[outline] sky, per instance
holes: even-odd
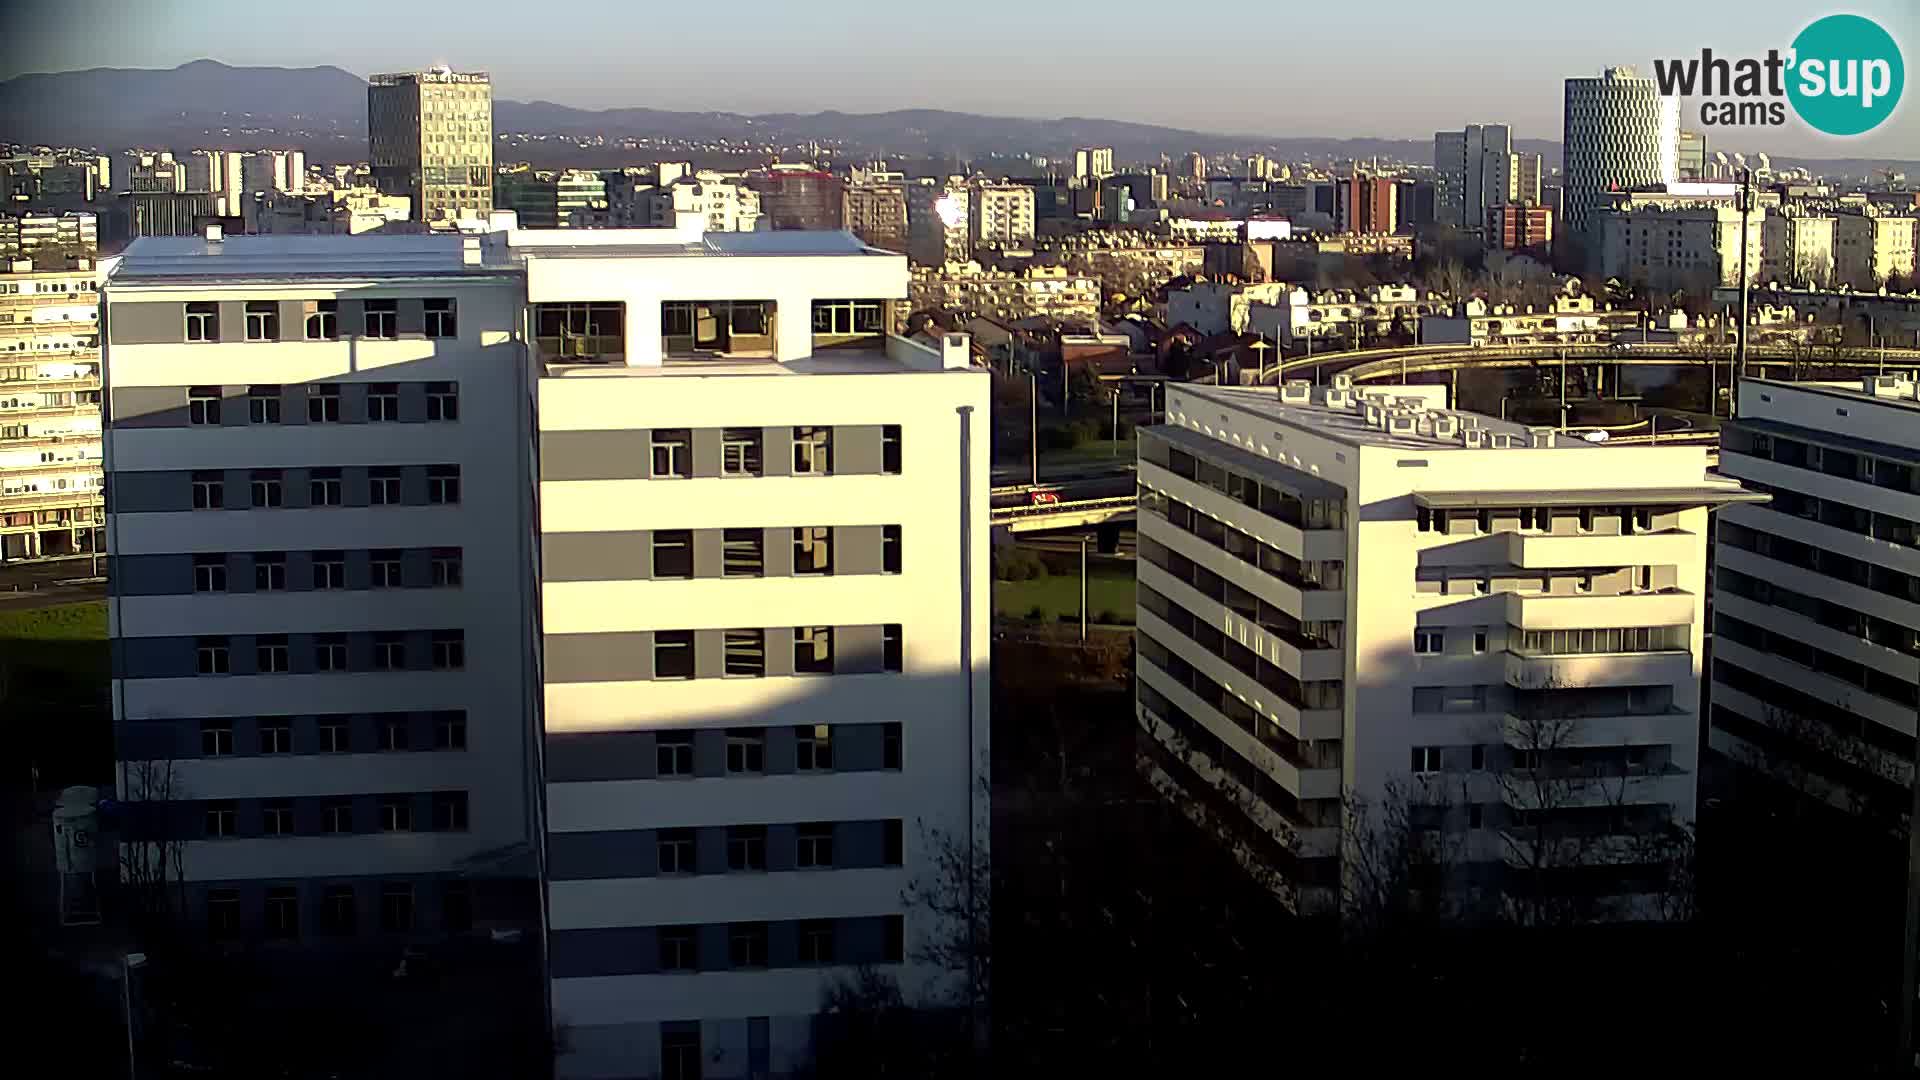
[[[1846,10],[1873,18],[1900,40],[1911,78],[1920,59],[1920,0],[1850,0],[1835,9],[1788,0],[1706,3],[1685,0],[1605,0],[1590,4],[1441,0],[1219,0],[1199,5],[977,0],[961,5],[917,4],[900,0],[735,0],[711,7],[659,0],[574,0],[548,5],[519,0],[322,0],[318,3],[263,3],[259,0],[0,0],[0,75],[96,67],[168,67],[205,57],[236,65],[338,66],[359,74],[440,64],[492,73],[496,97],[596,108],[624,106],[745,112],[878,111],[916,106],[1022,117],[1096,116],[1216,132],[1296,136],[1419,138],[1469,122],[1509,122],[1518,137],[1560,138],[1562,78],[1628,63],[1651,75],[1653,58],[1697,56],[1703,45],[1737,57],[1786,48],[1802,26],[1820,15]],[[1713,146],[1803,156],[1920,157],[1920,88],[1909,88],[1897,113],[1869,135],[1846,139],[1825,137],[1797,124],[1723,132]]]

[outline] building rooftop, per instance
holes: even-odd
[[[1257,387],[1218,387],[1188,384],[1173,391],[1188,393],[1208,402],[1248,411],[1288,426],[1352,446],[1371,446],[1410,450],[1469,449],[1456,432],[1470,425],[1516,448],[1531,448],[1533,430],[1525,425],[1480,414],[1443,408],[1444,386],[1360,386],[1347,391],[1344,404],[1339,388],[1294,386],[1306,391],[1305,400],[1282,400],[1280,389]],[[1368,399],[1377,395],[1393,398],[1386,411],[1403,411],[1411,421],[1399,430],[1369,420]],[[1577,436],[1559,435],[1552,441],[1555,448],[1596,448]],[[1439,434],[1449,426],[1432,423],[1441,418],[1451,418],[1453,434]],[[1483,448],[1499,448],[1490,437]]]
[[[1744,385],[1826,395],[1876,405],[1915,411],[1920,411],[1920,383],[1903,373],[1892,375],[1865,375],[1861,379],[1842,382],[1832,381],[1794,381],[1749,377],[1742,380]]]

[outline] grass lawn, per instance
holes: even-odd
[[[14,611],[0,609],[0,664],[21,669],[42,669],[63,675],[105,679],[109,669],[106,606],[103,600]]]
[[[1076,573],[1022,581],[993,581],[994,614],[1023,619],[1034,606],[1041,607],[1050,622],[1064,615],[1077,618],[1079,611],[1079,580]],[[1135,581],[1129,564],[1101,561],[1091,563],[1088,589],[1089,618],[1109,610],[1124,624],[1133,623],[1135,608]]]
[[[1049,466],[1088,465],[1132,461],[1135,454],[1135,444],[1133,438],[1122,440],[1100,440],[1087,443],[1070,450],[1041,450],[1039,464],[1043,469]]]

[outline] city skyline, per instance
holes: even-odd
[[[1401,0],[1383,0],[1382,21],[1404,31],[1370,44],[1372,59],[1358,62],[1352,49],[1315,49],[1318,31],[1339,32],[1334,16],[1305,11],[1288,16],[1297,33],[1273,52],[1271,65],[1199,64],[1172,81],[1141,79],[1142,64],[1176,65],[1162,38],[1122,25],[1077,25],[1069,15],[1018,10],[1025,32],[999,43],[989,66],[971,55],[925,47],[912,29],[890,36],[869,26],[854,38],[839,32],[846,19],[807,18],[754,2],[747,25],[723,53],[680,51],[671,37],[633,41],[620,34],[577,36],[559,24],[516,28],[510,50],[492,33],[437,25],[429,15],[344,0],[334,12],[350,25],[360,12],[391,31],[345,52],[324,36],[300,33],[291,13],[252,10],[241,19],[232,0],[194,5],[195,19],[175,18],[114,0],[85,0],[67,5],[33,4],[10,12],[0,76],[103,67],[169,67],[207,57],[234,65],[335,66],[363,75],[439,64],[491,73],[501,99],[557,103],[587,109],[632,107],[748,113],[837,111],[874,112],[927,107],[1022,118],[1090,116],[1239,136],[1421,138],[1471,122],[1508,123],[1519,139],[1560,139],[1561,81],[1622,63],[1650,73],[1653,58],[1696,54],[1704,45],[1731,56],[1785,46],[1810,16],[1782,2],[1756,5],[1733,27],[1700,10],[1636,3],[1605,23],[1583,24],[1560,47],[1517,54],[1505,46],[1536,39],[1540,28],[1525,5],[1501,3],[1467,26]],[[1909,156],[1920,142],[1920,113],[1906,106],[1869,135],[1825,138],[1793,120],[1784,128],[1707,129],[1716,147],[1816,158]],[[1911,10],[1889,0],[1875,0],[1852,7],[1899,35],[1911,21]],[[1078,43],[1087,61],[1055,80],[1033,76],[1062,64],[1061,41]],[[587,23],[602,23],[620,10],[602,0],[588,0],[573,11]],[[1369,65],[1402,76],[1390,82],[1364,78]],[[1355,79],[1351,94],[1326,95],[1327,84]],[[1699,128],[1696,106],[1682,108],[1682,127]],[[1288,108],[1295,98],[1313,102],[1310,116]],[[865,5],[840,3],[847,19],[857,18]],[[1475,71],[1500,71],[1500,80],[1464,76]],[[1238,23],[1230,5],[1220,21]]]

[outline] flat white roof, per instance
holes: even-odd
[[[1358,408],[1329,407],[1321,400],[1326,388],[1316,388],[1313,402],[1291,403],[1280,400],[1277,389],[1270,387],[1215,387],[1200,383],[1169,387],[1171,393],[1191,393],[1204,400],[1251,413],[1347,445],[1416,450],[1470,450],[1456,438],[1443,438],[1416,432],[1390,432],[1369,425],[1365,414],[1366,394],[1384,393],[1394,398],[1423,390],[1430,394],[1438,387],[1380,386],[1359,385],[1351,391]],[[1529,426],[1471,412],[1427,406],[1427,416],[1455,416],[1487,432],[1513,435],[1516,449],[1528,447]],[[1576,435],[1560,433],[1553,448],[1596,448]]]

